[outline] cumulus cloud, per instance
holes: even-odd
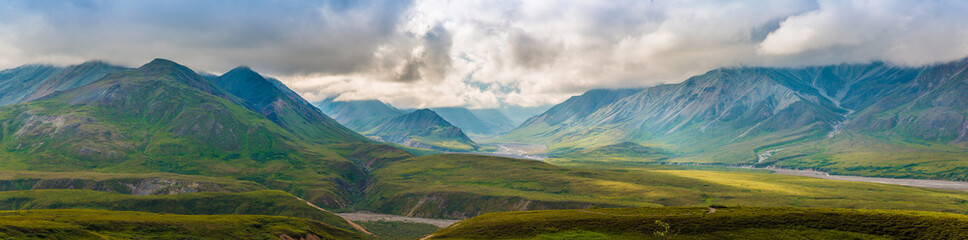
[[[821,1],[818,9],[790,17],[781,23],[779,28],[768,35],[757,49],[759,54],[780,56],[785,55],[801,56],[817,63],[825,63],[843,61],[862,61],[881,60],[904,65],[920,65],[962,58],[968,55],[968,13],[968,1],[911,1],[889,0],[887,1]]]
[[[344,100],[379,99],[401,107],[435,107],[448,106],[493,107],[504,105],[532,106],[553,104],[592,88],[642,87],[683,81],[688,77],[721,67],[742,66],[797,66],[882,61],[903,65],[924,65],[968,56],[968,3],[961,1],[846,0],[674,1],[663,0],[567,1],[537,0],[508,0],[322,1],[166,1],[144,2],[108,0],[83,2],[14,1],[0,4],[0,67],[10,67],[29,62],[73,63],[96,58],[135,66],[154,57],[166,57],[203,70],[220,72],[237,65],[247,65],[280,79],[311,101],[334,95]]]

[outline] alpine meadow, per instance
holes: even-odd
[[[411,0],[236,1],[0,0],[0,239],[723,239],[968,239],[968,17],[967,2],[890,0],[670,1],[499,0],[495,1]]]

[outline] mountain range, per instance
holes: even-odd
[[[314,107],[282,83],[242,66],[220,75],[202,75],[185,66],[161,58],[134,69],[94,61],[65,68],[32,64],[0,72],[0,82],[7,105],[0,107],[0,210],[63,208],[98,209],[74,216],[129,214],[111,211],[137,211],[173,214],[245,214],[286,216],[313,220],[281,219],[282,224],[314,223],[312,233],[365,239],[366,230],[320,208],[343,212],[362,210],[418,217],[462,219],[497,211],[615,207],[699,206],[709,205],[858,207],[963,212],[968,193],[866,183],[845,182],[750,172],[684,170],[650,163],[726,164],[812,168],[862,175],[964,179],[966,150],[966,100],[968,60],[915,68],[898,67],[880,63],[797,68],[731,68],[714,70],[681,83],[639,89],[593,90],[559,104],[492,141],[546,144],[552,159],[539,161],[470,154],[437,154],[420,157],[403,150],[400,145],[461,151],[482,150],[459,126],[507,126],[496,110],[442,109],[401,110],[379,101],[334,101]],[[246,218],[191,215],[183,217],[198,220]],[[234,224],[251,230],[260,224],[240,220]],[[285,233],[309,237],[306,231],[293,230]],[[38,219],[53,219],[41,210]],[[398,144],[382,144],[372,138]]]
[[[665,161],[676,162],[772,165],[785,167],[821,169],[839,173],[903,177],[926,177],[956,179],[968,179],[968,134],[968,73],[968,59],[922,67],[901,67],[879,63],[793,68],[746,67],[717,69],[676,84],[661,85],[642,89],[593,90],[572,98],[529,120],[499,139],[506,141],[548,144],[551,153],[565,154],[582,149],[627,142],[663,149],[681,156]]]
[[[511,130],[514,126],[509,118],[496,109],[469,109],[461,107],[448,107],[444,108],[430,108],[447,121],[459,127],[470,135],[483,137],[490,136],[494,136]]]
[[[362,171],[349,160],[333,151],[318,145],[325,143],[358,144],[363,147],[371,141],[343,127],[300,99],[289,94],[250,71],[238,69],[222,76],[214,83],[179,64],[163,59],[157,59],[136,69],[115,72],[80,87],[55,92],[36,100],[0,108],[0,117],[5,128],[0,140],[4,160],[0,164],[6,170],[140,172],[164,172],[237,178],[244,178],[267,185],[281,185],[319,205],[334,206],[347,203],[338,184],[350,184],[358,179]],[[258,87],[259,92],[240,90],[246,87]]]
[[[481,150],[480,146],[471,138],[475,137],[492,137],[512,129],[512,123],[504,114],[495,109],[469,109],[458,107],[419,109],[399,109],[377,100],[337,101],[334,96],[315,103],[321,110],[349,128],[382,141],[390,142],[416,148],[422,148],[441,151],[451,151],[464,152]]]

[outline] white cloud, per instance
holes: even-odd
[[[786,55],[796,59],[800,55],[811,55],[817,63],[857,62],[876,60],[882,60],[904,65],[920,65],[952,60],[965,57],[968,53],[968,1],[909,1],[895,0],[873,1],[834,1],[820,1],[820,8],[806,13],[788,18],[759,45],[758,52],[763,55]]]
[[[642,87],[683,81],[688,77],[721,67],[742,66],[794,66],[865,62],[878,60],[905,65],[918,65],[958,59],[968,54],[968,1],[839,0],[679,1],[664,0],[566,1],[540,0],[419,0],[415,2],[373,1],[275,2],[191,1],[138,2],[113,0],[59,4],[32,1],[0,3],[0,68],[32,62],[74,63],[94,58],[136,66],[155,57],[169,58],[202,70],[217,72],[242,64],[278,77],[311,101],[338,94],[341,99],[380,99],[402,107],[434,107],[449,106],[494,107],[503,104],[533,106],[558,102],[592,88]]]

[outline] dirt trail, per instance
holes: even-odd
[[[354,228],[360,231],[369,235],[375,235],[361,226],[355,223],[348,219],[344,218],[345,221]],[[321,208],[317,206],[310,202],[298,197],[295,197],[298,199],[305,202],[307,204],[312,207],[324,212],[333,213],[329,211]]]

